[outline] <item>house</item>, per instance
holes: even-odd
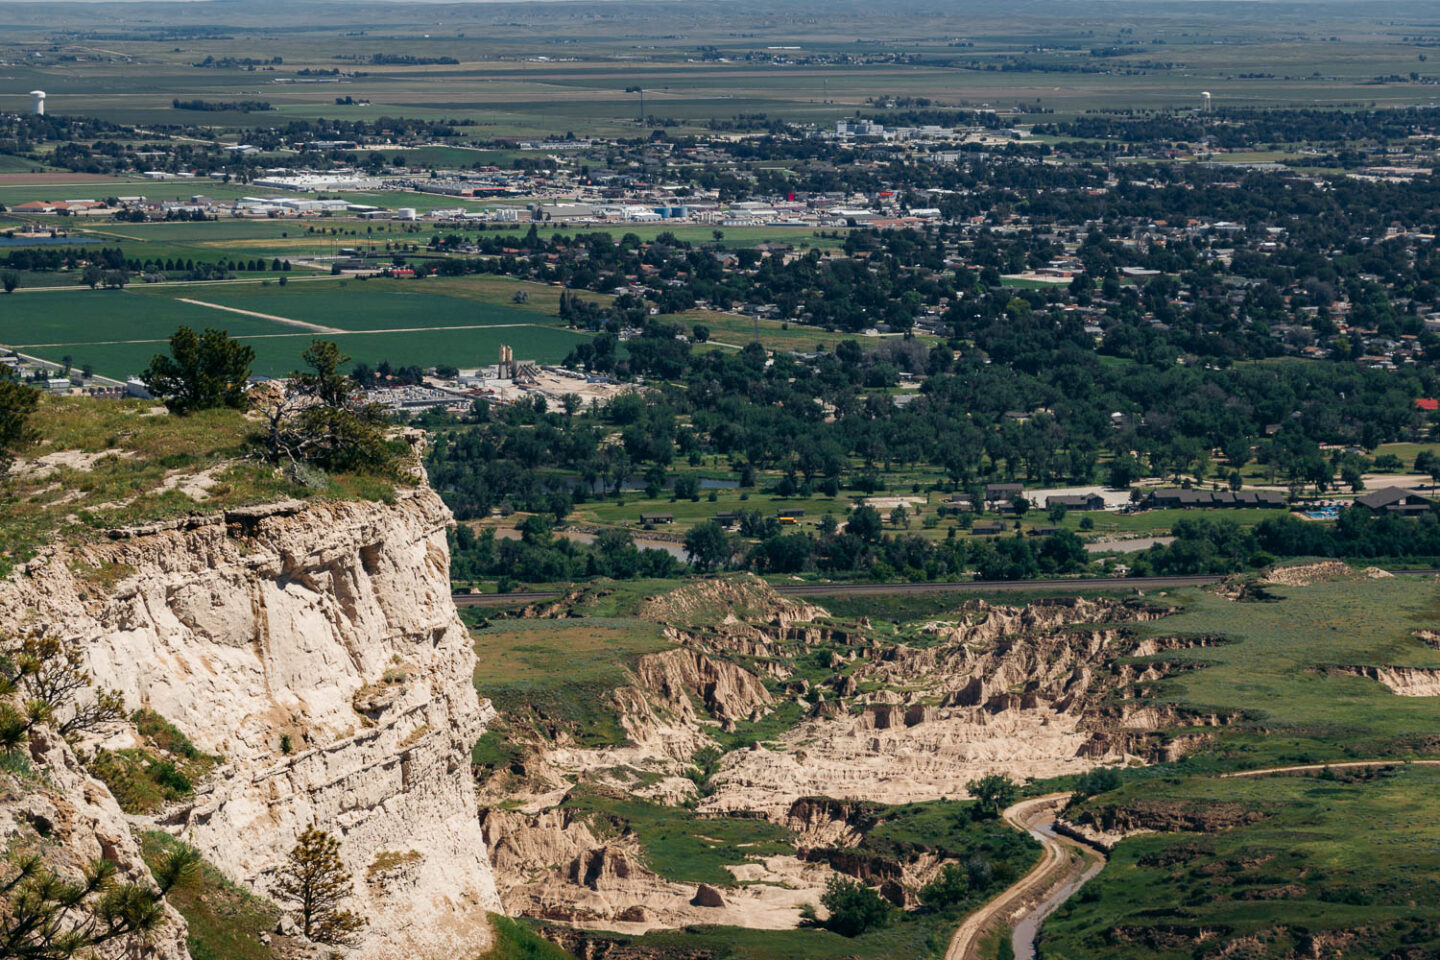
[[[1418,411],[1431,413],[1436,412],[1440,412],[1440,399],[1432,398],[1417,398],[1415,401],[1415,407]]]
[[[1391,487],[1377,490],[1355,497],[1355,503],[1377,513],[1390,513],[1408,516],[1422,515],[1435,509],[1437,505],[1436,501],[1409,489],[1398,487]]]
[[[640,522],[645,525],[670,524],[674,521],[673,515],[669,514],[652,514],[640,513]]]
[[[1104,498],[1097,494],[1092,493],[1083,495],[1062,495],[1046,497],[1046,509],[1058,506],[1062,506],[1068,510],[1087,511],[1092,510],[1102,510],[1106,506]]]
[[[1014,510],[1014,501],[1023,495],[1023,485],[1018,483],[994,483],[986,485],[984,492],[985,508],[1002,512],[1010,512]]]
[[[996,522],[986,522],[973,524],[970,530],[971,534],[976,536],[995,535],[999,535],[1003,533],[1005,529],[1004,524]]]
[[[992,483],[985,486],[984,497],[987,502],[997,502],[1003,500],[1012,500],[1023,493],[1023,485],[1018,483]]]

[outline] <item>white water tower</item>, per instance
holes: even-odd
[[[1201,114],[1208,114],[1211,112],[1212,102],[1212,96],[1210,92],[1206,91],[1201,93]]]
[[[33,114],[37,116],[43,116],[45,113],[45,105],[46,93],[41,90],[32,90],[30,93],[33,103]]]

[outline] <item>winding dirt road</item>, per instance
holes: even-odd
[[[996,929],[1009,926],[1014,928],[1013,941],[1017,960],[1031,960],[1034,956],[1034,939],[1043,920],[1104,867],[1105,859],[1102,854],[1052,830],[1056,814],[1069,798],[1068,792],[1022,800],[1003,811],[1002,816],[1011,826],[1027,831],[1042,844],[1044,851],[1041,859],[1026,875],[964,921],[951,940],[944,960],[978,960],[981,940]]]

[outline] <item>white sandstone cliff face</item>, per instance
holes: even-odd
[[[0,584],[0,629],[44,628],[80,640],[99,684],[120,689],[130,708],[145,706],[167,717],[200,748],[226,761],[199,789],[193,806],[165,814],[161,826],[191,843],[228,875],[264,893],[299,832],[313,823],[342,839],[342,854],[355,877],[353,908],[371,921],[355,957],[367,960],[448,958],[479,953],[490,939],[486,911],[500,908],[478,819],[468,756],[492,711],[473,691],[473,648],[450,600],[445,532],[451,515],[433,491],[402,491],[396,504],[292,502],[142,530],[109,542],[47,555]],[[71,571],[107,564],[128,574],[106,595]],[[418,853],[387,874],[367,870],[380,852]]]

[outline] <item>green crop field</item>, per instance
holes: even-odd
[[[117,341],[156,341],[168,338],[178,326],[222,326],[236,336],[281,332],[285,329],[270,321],[211,311],[172,299],[146,296],[128,290],[66,291],[28,293],[7,298],[0,314],[0,343],[31,353],[46,348]],[[72,351],[79,361],[85,359],[79,351]]]
[[[430,293],[424,281],[373,281],[262,287],[253,285],[211,292],[190,290],[185,295],[204,302],[352,331],[491,325],[503,326],[532,325],[547,320],[533,312]],[[237,315],[217,312],[217,320]],[[558,320],[552,317],[550,323],[557,326]]]
[[[25,354],[55,360],[70,356],[78,366],[89,362],[102,375],[120,378],[140,372],[178,326],[224,329],[256,350],[255,374],[283,375],[299,366],[299,355],[316,335],[335,340],[352,358],[372,363],[385,359],[398,366],[449,364],[477,366],[493,362],[502,343],[513,347],[517,357],[552,362],[560,360],[588,334],[563,329],[554,318],[535,311],[410,289],[405,280],[277,285],[193,284],[120,291],[39,291],[12,297],[0,319],[0,343]],[[180,297],[306,322],[338,331],[309,330],[273,320],[181,301]]]

